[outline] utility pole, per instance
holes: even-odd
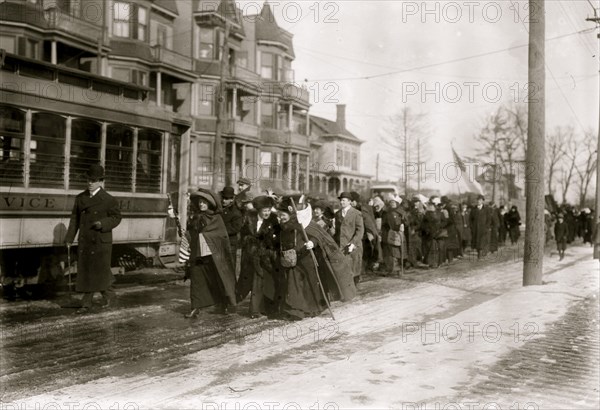
[[[229,25],[229,21],[225,19],[224,39],[221,51],[220,80],[219,85],[218,106],[216,120],[216,131],[213,154],[215,168],[213,171],[212,190],[216,192],[219,188],[219,178],[225,170],[223,158],[222,141],[223,127],[226,123],[226,85],[225,81],[228,71],[228,67],[229,49],[228,45],[229,41],[229,33],[230,29]]]
[[[600,234],[600,186],[600,112],[599,115],[599,119],[598,138],[596,156],[596,191],[594,215],[595,238],[592,238],[594,244],[593,259],[600,259],[600,244],[597,239]],[[590,21],[600,25],[600,20],[596,8],[594,8],[594,18],[587,18],[586,21]],[[600,56],[599,58],[599,75],[600,73]],[[600,39],[600,33],[596,36]]]
[[[536,285],[542,284],[545,237],[544,228],[544,184],[545,130],[545,0],[529,0],[529,59],[528,64],[529,70],[528,79],[529,87],[528,110],[529,114],[527,146],[526,167],[529,171],[526,178],[526,220],[523,277],[523,286]]]
[[[417,190],[419,194],[421,191],[420,183],[421,181],[421,176],[420,169],[421,165],[420,146],[420,135],[417,139],[417,186]]]

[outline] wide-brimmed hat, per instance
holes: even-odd
[[[252,184],[250,180],[250,179],[243,177],[242,177],[237,180],[237,184],[253,185]]]
[[[275,202],[273,198],[269,196],[262,195],[257,197],[252,200],[253,207],[257,210],[259,210],[265,208],[271,208],[274,206]]]
[[[206,189],[201,188],[196,191],[192,192],[190,195],[191,200],[196,201],[200,199],[204,199],[213,210],[216,210],[218,207],[216,199],[214,194],[210,191]]]
[[[223,199],[233,199],[235,196],[235,191],[233,187],[227,186],[223,188],[224,189],[220,192],[222,200]]]
[[[350,193],[351,197],[351,200],[358,202],[360,202],[361,198],[360,194],[359,193],[355,191],[351,191]]]
[[[305,198],[303,194],[296,194],[292,195],[287,195],[283,197],[282,198],[277,207],[278,210],[289,211],[289,210],[294,208],[292,205],[292,198],[293,200],[295,205],[298,209],[300,206],[298,205],[306,203],[305,202]]]
[[[103,179],[105,176],[104,168],[101,165],[97,164],[92,164],[86,173],[84,174],[87,179],[94,180]]]
[[[345,191],[341,193],[338,198],[339,199],[347,198],[347,199],[351,200],[353,199],[352,194],[353,193]]]

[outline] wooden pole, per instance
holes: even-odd
[[[529,80],[529,89],[528,108],[529,114],[526,165],[526,221],[523,278],[523,286],[542,285],[544,247],[545,243],[544,222],[544,187],[545,127],[545,0],[529,0]]]
[[[219,181],[221,173],[225,171],[224,166],[222,147],[222,141],[223,127],[226,122],[226,85],[225,81],[228,69],[229,45],[228,47],[230,29],[228,20],[225,20],[224,40],[221,51],[220,81],[219,86],[218,107],[216,121],[216,132],[213,152],[214,154],[214,165],[212,185],[212,190],[216,193],[219,189]]]

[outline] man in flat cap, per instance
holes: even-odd
[[[240,177],[237,182],[238,189],[238,193],[235,197],[234,201],[239,210],[241,210],[244,215],[245,211],[245,207],[242,203],[247,202],[249,197],[251,201],[252,199],[251,191],[252,185],[250,179],[244,177]]]
[[[352,196],[350,192],[342,192],[339,197],[341,209],[338,210],[335,215],[335,233],[334,238],[339,247],[350,261],[352,268],[355,285],[360,282],[360,276],[362,272],[362,258],[363,248],[362,243],[364,232],[364,227],[363,218],[361,212],[353,208],[351,204],[352,200]]]
[[[78,232],[78,254],[76,291],[84,294],[82,298],[82,307],[77,313],[87,313],[92,306],[93,294],[100,291],[104,300],[103,307],[108,307],[114,302],[115,296],[112,286],[114,279],[111,269],[112,237],[112,230],[118,226],[121,221],[121,215],[117,200],[103,189],[104,177],[104,168],[100,165],[92,165],[86,173],[88,188],[76,196],[65,240],[68,247],[73,243]]]

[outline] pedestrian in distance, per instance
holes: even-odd
[[[382,227],[383,253],[386,270],[386,274],[394,276],[401,276],[403,260],[407,257],[407,245],[404,230],[405,232],[406,219],[404,211],[401,207],[402,200],[399,196],[395,196],[388,201],[388,205],[382,214]]]
[[[554,230],[554,234],[559,255],[559,260],[563,260],[567,244],[569,231],[569,227],[565,221],[563,213],[559,213],[557,222],[555,223]]]
[[[489,249],[489,244],[491,232],[491,213],[489,208],[485,204],[485,198],[483,195],[479,195],[477,199],[477,205],[471,210],[470,217],[470,221],[472,236],[472,246],[477,252],[477,258],[480,259],[486,256]]]
[[[185,317],[190,318],[198,317],[201,308],[217,305],[214,313],[225,314],[236,312],[235,279],[235,273],[232,260],[228,233],[221,215],[222,210],[216,194],[206,189],[200,189],[190,195],[190,206],[191,214],[186,233],[190,246],[190,260],[189,275],[191,282],[190,288],[191,310]]]
[[[518,241],[520,236],[520,232],[521,218],[516,205],[513,205],[510,210],[505,216],[505,222],[508,228],[510,240],[512,245],[516,244]]]
[[[94,292],[100,292],[104,300],[102,308],[110,307],[115,301],[115,293],[113,289],[114,278],[111,269],[112,243],[112,230],[120,224],[121,218],[118,201],[104,190],[103,186],[105,177],[104,168],[100,165],[93,164],[85,175],[87,179],[87,189],[76,196],[65,239],[68,249],[72,245],[78,232],[78,253],[76,291],[84,294],[81,301],[82,306],[77,313],[85,313],[91,310]]]

